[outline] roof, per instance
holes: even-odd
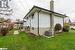
[[[36,11],[43,11],[50,14],[50,13],[54,13],[56,15],[64,17],[69,17],[67,16],[56,12],[46,9],[36,6],[33,6],[31,10],[28,12],[24,18],[30,15],[31,14],[32,14]]]

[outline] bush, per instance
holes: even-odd
[[[62,29],[61,25],[60,24],[56,24],[55,27],[55,31],[58,31]]]
[[[51,33],[53,32],[49,31],[45,31],[44,35],[47,36],[51,36],[52,34]]]
[[[69,32],[69,27],[70,27],[68,23],[65,23],[63,29],[64,32]]]
[[[71,30],[75,30],[75,28],[71,28]]]
[[[11,30],[13,29],[13,26],[11,26],[7,28],[9,28],[9,30]]]
[[[1,28],[1,32],[2,36],[5,36],[8,32],[8,28]]]

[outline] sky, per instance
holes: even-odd
[[[50,0],[13,0],[12,2],[13,14],[12,13],[11,17],[13,20],[18,19],[23,19],[23,18],[29,11],[34,5],[47,9],[50,9]],[[65,15],[69,16],[72,21],[75,21],[75,0],[54,0],[54,11],[62,14],[67,14]]]

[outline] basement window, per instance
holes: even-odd
[[[34,30],[34,27],[32,27],[32,30]]]
[[[26,19],[28,20],[28,16]]]

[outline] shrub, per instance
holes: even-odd
[[[65,32],[69,32],[69,27],[70,27],[68,23],[64,23],[63,31]]]
[[[5,36],[8,32],[8,28],[1,28],[1,32],[2,36]]]
[[[71,28],[71,30],[75,30],[75,28]]]
[[[55,27],[55,31],[58,31],[62,29],[61,25],[60,24],[56,24]]]
[[[53,32],[49,31],[45,31],[44,35],[47,36],[51,36],[52,34],[51,33]]]
[[[11,26],[7,28],[9,28],[9,30],[11,30],[13,29],[13,26]]]

